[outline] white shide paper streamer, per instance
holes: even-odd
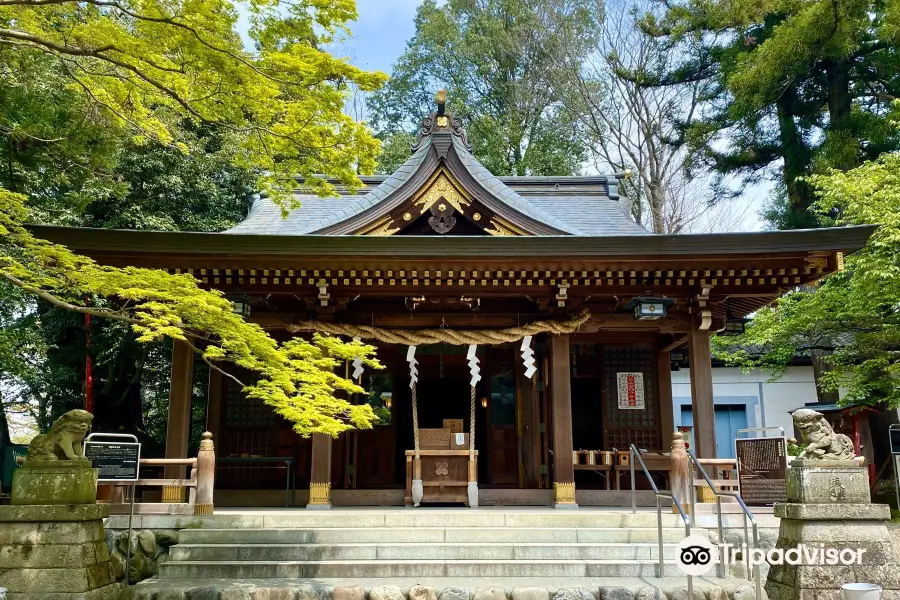
[[[418,373],[417,366],[418,362],[415,356],[416,346],[414,345],[409,346],[406,359],[409,364],[410,376],[410,388],[412,389],[417,382],[418,378]]]
[[[473,344],[468,347],[467,359],[470,369],[471,377],[470,386],[474,388],[481,379],[479,363],[479,360],[476,355],[477,345]]]
[[[532,336],[525,336],[522,341],[521,347],[520,349],[523,362],[525,369],[524,374],[527,378],[531,379],[536,372],[534,353],[533,349],[531,347]]]

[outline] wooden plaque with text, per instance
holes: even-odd
[[[787,459],[785,437],[739,439],[735,440],[739,489],[744,502],[749,506],[770,506],[777,502],[786,502],[786,481]]]

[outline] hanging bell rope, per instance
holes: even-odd
[[[478,508],[478,495],[477,472],[475,458],[475,426],[476,404],[476,386],[481,379],[479,363],[477,356],[477,345],[473,344],[469,346],[467,357],[471,375],[470,386],[470,432],[467,493],[468,504],[470,508]]]
[[[417,401],[417,389],[418,371],[417,366],[418,362],[415,357],[416,345],[410,345],[408,349],[406,359],[409,364],[411,396],[412,412],[414,435],[414,453],[413,474],[411,484],[411,495],[414,507],[418,507],[424,496],[424,488],[421,475],[420,442]]]
[[[288,331],[297,332],[313,331],[366,339],[373,339],[387,343],[407,345],[411,346],[444,343],[460,345],[492,345],[518,341],[527,336],[533,336],[541,333],[564,334],[573,333],[591,317],[590,312],[586,308],[576,316],[565,321],[543,320],[516,327],[494,330],[455,330],[450,328],[417,330],[387,329],[371,326],[323,322],[319,321],[303,321],[288,326]]]

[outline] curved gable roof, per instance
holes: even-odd
[[[386,178],[364,177],[365,190],[354,194],[339,190],[340,197],[323,199],[313,195],[298,193],[296,198],[301,206],[282,219],[281,209],[264,197],[257,198],[246,220],[223,233],[265,235],[341,235],[367,233],[389,235],[401,230],[411,223],[410,214],[424,214],[429,205],[421,203],[412,211],[413,199],[425,193],[441,170],[462,189],[473,204],[469,215],[456,213],[468,219],[477,211],[487,216],[478,225],[491,234],[561,235],[584,236],[611,235],[646,235],[650,233],[632,220],[625,202],[617,194],[618,181],[615,176],[587,177],[498,177],[489,172],[470,152],[465,133],[455,118],[441,123],[433,114],[424,124],[413,153],[393,174]],[[473,222],[481,219],[475,213]]]

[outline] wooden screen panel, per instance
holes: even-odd
[[[356,474],[358,488],[386,488],[395,487],[396,482],[394,465],[395,443],[396,432],[390,427],[377,427],[370,430],[362,430],[357,433],[358,439]]]
[[[292,457],[296,459],[293,476],[296,480],[297,487],[308,485],[310,464],[310,440],[302,438],[293,431],[290,425],[261,400],[246,397],[239,385],[227,378],[223,380],[219,438],[216,442],[216,452],[218,457]],[[216,470],[216,486],[221,489],[284,489],[287,474],[285,463],[251,463],[219,463]],[[242,373],[242,379],[246,377],[247,373]]]
[[[634,443],[638,448],[658,452],[661,448],[660,434],[659,401],[656,350],[649,347],[626,347],[604,346],[602,350],[601,359],[603,404],[604,438],[605,449],[627,450],[630,444]],[[619,372],[643,372],[644,396],[645,400],[644,409],[631,409],[619,410],[618,405],[618,383],[617,376]]]
[[[224,388],[224,407],[225,427],[245,428],[274,427],[277,422],[277,417],[273,410],[260,399],[247,397],[239,386],[233,380],[226,380]]]

